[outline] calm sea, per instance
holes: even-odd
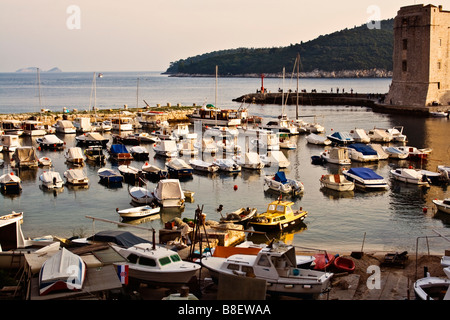
[[[435,171],[438,164],[450,164],[450,150],[448,139],[450,125],[447,119],[429,118],[420,119],[406,115],[391,115],[375,113],[364,107],[334,106],[300,106],[300,115],[311,122],[312,116],[326,128],[327,133],[363,128],[403,126],[409,140],[408,145],[433,148],[431,158],[425,163],[390,161],[382,161],[376,164],[364,165],[373,169],[389,181],[389,191],[378,193],[357,192],[344,196],[320,189],[319,178],[324,174],[338,172],[339,167],[334,165],[311,165],[311,156],[319,154],[325,148],[308,144],[303,135],[292,138],[299,144],[296,150],[283,151],[292,164],[285,170],[288,177],[300,180],[305,184],[304,196],[292,198],[296,206],[309,211],[304,225],[293,233],[273,235],[285,241],[302,247],[341,251],[379,250],[415,252],[417,238],[420,252],[426,250],[426,242],[422,237],[427,236],[431,251],[441,253],[450,244],[442,238],[435,238],[438,232],[449,235],[450,217],[433,211],[432,199],[449,197],[447,186],[432,186],[427,189],[399,183],[389,178],[389,170],[398,166],[413,166]],[[98,221],[94,223],[87,216],[121,222],[115,208],[130,208],[129,185],[124,183],[121,188],[108,188],[98,183],[97,167],[87,164],[83,167],[90,179],[89,189],[76,189],[65,186],[61,193],[46,192],[40,187],[39,176],[46,168],[18,172],[23,181],[23,192],[17,196],[1,195],[1,212],[6,215],[12,211],[23,211],[25,215],[23,229],[26,237],[38,237],[46,235],[69,237],[76,235],[88,236],[101,230],[125,229],[151,240],[151,232]],[[201,105],[206,102],[222,107],[240,107],[231,100],[261,88],[261,80],[257,78],[221,78],[217,80],[213,78],[172,78],[153,72],[104,73],[102,78],[96,78],[96,94],[95,105],[101,109],[127,106],[131,107],[161,104]],[[34,73],[0,73],[0,113],[35,112],[42,108],[58,111],[64,108],[86,110],[94,106],[93,73],[40,73],[40,85]],[[193,218],[195,209],[200,205],[210,220],[218,220],[221,216],[215,209],[222,204],[226,213],[242,207],[255,207],[262,212],[277,195],[263,191],[263,175],[275,173],[273,168],[266,168],[259,173],[244,170],[236,176],[195,174],[192,178],[182,182],[182,187],[195,192],[195,202],[186,204],[184,211],[163,211],[157,219],[135,222],[141,227],[158,229],[174,217]],[[391,79],[300,79],[300,89],[330,92],[331,88],[362,93],[386,93]],[[263,116],[265,121],[278,116],[282,107],[274,105],[249,105],[249,114]],[[296,90],[296,78],[276,79],[264,78],[264,87],[274,92],[281,88]],[[62,173],[69,168],[64,159],[64,152],[38,151],[38,156],[49,156],[53,161],[55,171]],[[150,162],[164,167],[164,160],[154,157],[151,145],[145,145],[150,152]],[[75,146],[75,135],[62,135],[67,147]],[[22,145],[37,145],[33,138],[22,137]],[[295,106],[287,106],[285,110],[290,117],[295,117]],[[3,173],[10,172],[8,157],[4,155],[6,163]],[[140,168],[144,162],[134,161],[129,165]],[[250,236],[253,241],[263,241],[260,236]],[[105,167],[114,167],[113,163],[107,161]],[[149,184],[151,190],[157,184]]]

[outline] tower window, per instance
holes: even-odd
[[[402,62],[402,71],[406,72],[407,70],[407,62],[408,61],[404,60]]]
[[[437,63],[437,67],[440,71],[441,67],[441,61],[438,61]]]
[[[437,86],[440,91],[441,84],[440,86],[440,82],[437,82]]]
[[[403,39],[402,43],[403,45],[403,50],[407,50],[407,47],[408,43],[407,39]]]

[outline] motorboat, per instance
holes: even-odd
[[[114,131],[121,131],[119,132],[126,131],[133,131],[133,119],[130,117],[113,117],[109,120],[111,121],[112,129]]]
[[[378,158],[378,160],[385,160],[389,158],[389,154],[382,148],[384,148],[381,144],[375,143],[369,143],[368,146],[372,148],[372,149],[376,151]]]
[[[450,198],[447,198],[442,200],[434,199],[432,201],[434,205],[435,205],[437,210],[445,213],[450,214]]]
[[[82,149],[79,147],[70,147],[72,148],[68,148],[65,154],[66,161],[74,165],[80,166],[84,164],[84,160],[85,160]]]
[[[172,131],[172,135],[175,139],[177,141],[189,139],[187,140],[196,140],[197,138],[197,133],[191,133],[189,129],[189,124],[183,123],[181,123],[176,125],[174,129]]]
[[[133,146],[129,150],[135,161],[144,161],[149,159],[149,152],[145,147],[141,146]]]
[[[94,130],[91,124],[90,118],[86,117],[76,117],[72,122],[77,132],[85,133],[86,132],[90,132],[94,131]]]
[[[414,291],[417,298],[421,300],[450,300],[450,279],[448,278],[433,277],[427,272],[425,277],[421,278],[414,282]]]
[[[258,170],[262,169],[266,166],[265,165],[262,161],[258,153],[254,152],[247,152],[243,155],[237,155],[233,157],[233,159],[237,164],[243,168],[247,169]]]
[[[87,186],[89,182],[89,180],[87,176],[83,170],[81,169],[69,169],[64,172],[64,177],[65,177],[68,184],[75,186]]]
[[[329,145],[331,144],[331,140],[326,137],[312,133],[307,136],[306,137],[307,142],[311,144],[320,145]]]
[[[355,187],[368,191],[382,190],[386,190],[388,187],[386,180],[381,176],[375,173],[372,169],[363,167],[355,167],[348,170],[343,170],[342,172],[346,179],[355,183]]]
[[[22,121],[19,120],[5,119],[1,121],[1,126],[0,131],[3,130],[4,134],[7,135],[14,135],[21,136],[24,132],[21,125]]]
[[[292,208],[295,202],[286,201],[282,201],[280,196],[279,200],[274,201],[269,204],[266,211],[262,213],[255,215],[253,219],[248,223],[257,231],[269,232],[272,231],[282,231],[286,230],[291,229],[302,222],[306,218],[308,213],[301,208],[294,211]]]
[[[142,173],[139,169],[132,166],[126,165],[127,164],[123,164],[119,166],[118,165],[118,169],[121,174],[124,178],[125,181],[132,182],[134,183],[135,182],[138,180]]]
[[[86,160],[97,163],[104,163],[106,159],[106,157],[104,153],[103,152],[103,147],[98,145],[90,145],[92,146],[88,146],[88,148],[84,150],[84,155],[86,156]]]
[[[379,160],[378,153],[370,146],[365,144],[359,143],[356,143],[348,145],[349,156],[352,161],[363,162],[375,162]]]
[[[91,125],[93,129],[93,131],[100,132],[112,131],[112,126],[110,122],[108,121],[94,121]]]
[[[76,134],[76,129],[71,120],[58,120],[55,125],[56,132],[60,133],[69,134]]]
[[[429,186],[430,184],[429,179],[425,177],[424,176],[418,169],[406,168],[395,168],[397,169],[390,170],[390,173],[396,180],[401,181],[407,183],[419,185],[424,186]]]
[[[380,142],[384,143],[385,142],[389,142],[393,140],[393,138],[386,130],[382,129],[378,129],[374,128],[374,129],[369,130],[367,134],[370,139],[371,142]]]
[[[83,145],[86,146],[98,145],[104,148],[106,148],[106,146],[109,141],[109,139],[101,135],[100,133],[96,132],[88,132],[81,135],[75,137],[77,144]]]
[[[442,176],[439,172],[436,172],[428,170],[422,169],[418,169],[419,171],[422,175],[424,180],[428,180],[429,183],[435,185],[439,185],[444,180]]]
[[[143,282],[151,284],[156,284],[161,286],[168,285],[186,285],[194,277],[197,271],[201,268],[200,264],[191,262],[183,261],[177,252],[155,244],[156,243],[140,243],[128,248],[117,249],[118,253],[127,259],[126,265],[128,265],[128,274],[130,278]]]
[[[42,167],[48,167],[52,166],[52,162],[51,158],[44,156],[45,157],[40,157],[38,160],[38,165]]]
[[[342,192],[354,190],[355,186],[354,182],[347,180],[345,176],[342,174],[329,174],[325,175],[322,175],[320,179],[320,183],[322,187]]]
[[[289,135],[285,133],[279,133],[281,132],[277,133],[279,150],[280,149],[284,149],[293,150],[297,148],[297,144],[292,140],[291,139]]]
[[[141,132],[139,133],[129,133],[129,136],[133,136],[137,139],[139,143],[153,143],[159,140],[159,139],[156,135],[145,132]]]
[[[168,178],[168,171],[165,169],[160,168],[147,162],[141,167],[142,172],[146,178],[153,181]]]
[[[218,166],[220,171],[228,173],[236,173],[241,172],[241,166],[237,164],[234,160],[230,159],[215,159],[213,162],[213,164]]]
[[[18,139],[20,139],[18,135],[0,135],[0,143],[1,151],[13,153],[18,147],[21,147],[20,140]]]
[[[279,150],[280,148],[278,138],[278,133],[275,133],[272,131],[260,128],[241,128],[242,132],[240,134],[241,138],[243,136],[245,140],[248,137],[253,148],[256,148],[260,150]]]
[[[174,158],[166,162],[166,166],[169,173],[169,176],[175,178],[192,176],[193,172],[193,167],[188,164],[182,159],[178,158]]]
[[[195,123],[196,121],[200,121],[204,125],[234,126],[238,126],[241,125],[241,119],[239,110],[229,109],[220,109],[210,104],[195,109],[191,114],[186,115],[191,123]]]
[[[318,295],[329,289],[330,283],[333,273],[301,268],[297,268],[295,249],[293,246],[289,246],[279,243],[261,248],[257,254],[234,254],[228,257],[221,257],[209,256],[202,259],[201,264],[207,268],[212,278],[218,280],[221,274],[226,275],[232,275],[245,278],[247,277],[265,280],[267,292],[272,293],[295,295]]]
[[[136,186],[129,189],[129,194],[133,201],[138,204],[149,204],[153,203],[154,198],[152,192],[148,190],[149,189],[142,187]]]
[[[215,165],[211,162],[207,162],[199,159],[193,159],[189,161],[189,165],[195,170],[211,173],[217,172],[219,170],[219,166]]]
[[[334,164],[343,165],[347,165],[351,164],[351,160],[349,156],[349,152],[347,148],[343,147],[332,147],[332,148],[324,150],[320,155],[320,156],[325,162]]]
[[[124,179],[124,178],[120,173],[120,172],[113,169],[107,168],[100,168],[97,172],[101,182],[108,184],[113,183],[121,183]]]
[[[156,155],[158,155],[169,158],[178,156],[178,150],[177,146],[176,141],[172,140],[159,140],[153,147],[153,149]]]
[[[302,182],[297,180],[291,179],[286,178],[284,171],[279,171],[273,175],[268,175],[264,177],[264,185],[269,189],[283,194],[287,194],[298,195],[304,193],[304,186]]]
[[[252,219],[257,212],[257,208],[243,207],[228,213],[220,218],[220,223],[229,223],[238,224],[246,226],[248,222]]]
[[[19,176],[15,175],[14,172],[9,172],[11,173],[4,174],[0,176],[0,184],[1,192],[8,194],[13,193],[19,193],[22,189],[22,181]]]
[[[39,275],[39,294],[42,296],[58,291],[64,290],[65,291],[79,291],[82,289],[86,275],[86,265],[82,258],[63,247],[55,254],[46,260],[42,266]]]
[[[195,141],[194,145],[200,152],[210,154],[216,154],[218,152],[218,148],[216,143],[213,138],[203,138],[199,141]]]
[[[153,192],[154,197],[159,204],[164,208],[168,208],[173,207],[177,208],[184,207],[185,203],[185,196],[178,179],[165,179],[159,181]]]
[[[309,122],[307,123],[305,122],[302,127],[307,131],[305,132],[314,133],[323,133],[325,130],[324,126],[316,122]]]
[[[49,135],[45,135],[42,137],[36,138],[36,141],[41,149],[60,150],[64,149],[65,143],[63,140],[59,139],[56,135],[52,134],[47,134]]]
[[[281,115],[275,120],[271,120],[266,123],[263,127],[264,129],[271,130],[275,132],[282,132],[287,133],[290,135],[297,135],[300,133],[297,126],[289,119],[288,119],[286,115]]]
[[[195,144],[196,140],[194,139],[189,139],[185,138],[187,139],[183,139],[177,144],[177,148],[180,155],[185,156],[191,156],[191,157],[195,156],[199,154],[199,151],[196,147],[195,149]]]
[[[429,111],[429,115],[432,117],[443,118],[448,118],[450,114],[449,112],[441,111]]]
[[[121,144],[134,146],[138,146],[140,143],[139,139],[133,134],[129,133],[119,134],[113,134],[112,137],[112,143],[115,144]]]
[[[441,175],[445,181],[450,181],[450,166],[440,165],[438,165],[437,168],[437,170]]]
[[[397,142],[407,142],[407,136],[403,134],[403,126],[394,126],[393,128],[387,129],[385,130],[389,133],[388,134],[392,136],[392,141]]]
[[[158,129],[152,132],[159,140],[171,140],[176,141],[176,139],[172,134],[172,128],[168,126],[160,126]]]
[[[151,205],[145,205],[143,206],[133,207],[125,209],[120,210],[117,208],[116,210],[120,217],[125,220],[129,219],[133,219],[142,218],[158,214],[159,213],[161,209],[159,206]]]
[[[131,154],[127,149],[125,145],[121,144],[112,144],[107,150],[111,159],[115,161],[124,161],[133,160],[133,156]]]
[[[409,156],[409,154],[408,153],[403,151],[396,147],[390,147],[382,146],[383,150],[388,154],[389,158],[395,159],[399,159],[399,160],[408,158]]]
[[[47,134],[47,133],[42,127],[41,129],[42,124],[41,122],[33,120],[26,120],[22,122],[23,135],[30,136],[42,136]]]
[[[336,131],[329,135],[327,135],[327,138],[332,141],[331,142],[339,145],[343,145],[350,144],[355,142],[353,138],[350,134],[349,132],[340,131]]]
[[[17,147],[12,156],[11,161],[11,165],[13,168],[30,169],[37,168],[39,164],[38,160],[39,160],[36,153],[36,148],[32,146],[28,146],[24,147]]]
[[[408,153],[408,158],[413,159],[419,160],[423,160],[427,159],[429,154],[432,152],[432,148],[422,148],[420,149],[415,147],[409,146],[398,146],[397,148],[401,151]]]
[[[370,138],[367,134],[365,130],[360,128],[355,128],[355,129],[350,131],[350,134],[356,143],[370,143]]]
[[[267,155],[260,155],[261,162],[262,161],[265,165],[266,166],[270,166],[282,168],[286,168],[290,166],[290,162],[286,157],[282,151],[276,150],[272,150],[267,152]]]
[[[44,187],[48,189],[58,189],[63,187],[64,183],[64,182],[59,173],[60,172],[52,171],[45,171],[40,175],[39,179],[41,182],[43,187]]]

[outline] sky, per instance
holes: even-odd
[[[37,67],[44,71],[56,67],[66,72],[105,71],[165,71],[172,62],[208,52],[244,47],[249,48],[281,47],[311,40],[321,35],[365,24],[369,21],[394,18],[400,7],[423,3],[418,1],[382,0],[324,0],[320,1],[288,0],[146,0],[0,0],[0,72],[14,72],[20,68]],[[441,0],[437,5],[443,5],[443,10],[450,10],[450,0]]]

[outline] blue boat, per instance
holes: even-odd
[[[356,187],[367,191],[378,190],[386,190],[388,187],[386,180],[381,176],[375,173],[372,169],[368,168],[360,167],[352,168],[348,170],[343,170],[342,172],[345,177],[350,181],[354,182]]]
[[[374,150],[371,146],[359,143],[354,143],[356,144],[352,144],[348,145],[349,153],[351,160],[362,162],[377,161],[379,160],[378,154],[376,150]]]
[[[108,150],[108,152],[110,156],[113,160],[119,161],[126,160],[132,160],[134,159],[130,152],[127,149],[124,144],[112,144]]]
[[[193,168],[183,160],[178,158],[176,158],[166,162],[166,164],[170,178],[187,177],[188,177],[192,176],[193,172]]]
[[[327,138],[333,142],[339,144],[344,144],[353,143],[354,141],[353,137],[347,132],[334,132],[333,134],[329,135],[327,135]]]
[[[121,183],[124,179],[124,177],[118,172],[112,169],[106,168],[100,168],[98,171],[98,175],[100,179],[100,182],[103,182],[108,184],[117,183]]]

